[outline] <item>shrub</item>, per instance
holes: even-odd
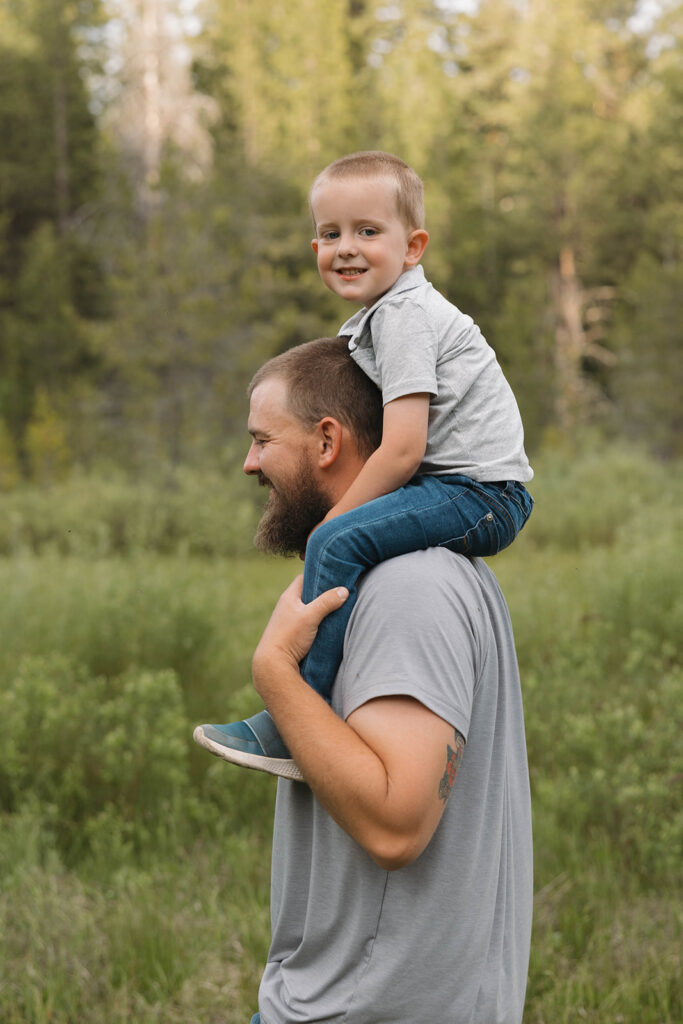
[[[600,443],[586,452],[562,453],[551,449],[534,460],[535,476],[529,486],[535,500],[535,509],[517,544],[546,546],[575,551],[622,542],[624,533],[636,536],[630,527],[641,529],[646,526],[650,516],[659,517],[662,506],[674,510],[683,502],[683,476],[680,472],[680,464],[658,462],[637,448]]]
[[[51,551],[66,555],[98,556],[125,555],[142,552],[206,556],[235,554],[249,550],[256,518],[256,486],[236,470],[224,475],[209,470],[201,472],[179,467],[159,480],[133,480],[118,474],[75,475],[48,488],[26,484],[3,496],[4,514],[0,522],[0,554],[13,555],[22,552],[43,553]]]
[[[173,672],[129,670],[117,678],[93,677],[62,654],[42,658],[27,657],[0,696],[0,746],[4,753],[0,767],[0,805],[4,811],[15,811],[27,800],[42,805],[64,849],[72,852],[89,843],[88,830],[96,832],[98,819],[106,830],[113,816],[132,838],[152,832],[188,791],[187,728],[178,681]]]

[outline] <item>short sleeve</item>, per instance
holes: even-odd
[[[394,300],[381,304],[371,318],[370,323],[372,342],[384,403],[409,394],[426,393],[436,396],[438,391],[436,369],[438,354],[438,340],[436,331],[424,309],[409,298],[399,297]]]

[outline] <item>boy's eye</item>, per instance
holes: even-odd
[[[361,229],[360,234],[365,237],[372,237],[378,234],[377,229],[370,227],[366,227]]]
[[[335,230],[330,230],[323,232],[321,237],[326,240],[334,240],[338,238],[340,233]]]

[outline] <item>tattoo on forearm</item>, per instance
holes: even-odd
[[[438,794],[440,799],[446,803],[451,793],[462,758],[465,747],[465,741],[462,735],[456,729],[454,732],[454,749],[447,743],[447,757],[446,768],[443,776],[440,781]]]

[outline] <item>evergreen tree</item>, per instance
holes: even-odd
[[[683,152],[680,131],[683,109],[683,7],[675,3],[664,9],[647,34],[652,57],[631,100],[630,119],[633,126],[630,162],[627,168],[630,202],[625,205],[623,184],[620,198],[637,233],[637,244],[627,246],[630,259],[620,282],[615,319],[614,342],[619,357],[612,389],[619,410],[615,418],[619,429],[638,439],[646,439],[661,456],[681,455],[682,445],[680,396],[683,391],[683,362],[681,358],[681,325],[683,318]]]
[[[439,0],[346,0],[200,0],[190,33],[180,0],[106,0],[107,33],[98,0],[3,0],[0,13],[0,404],[3,465],[65,465],[67,439],[75,458],[96,458],[99,452],[142,467],[159,460],[196,460],[218,450],[243,419],[245,382],[261,360],[299,341],[334,331],[350,310],[320,283],[311,249],[307,193],[312,178],[327,162],[352,149],[387,148],[409,160],[425,180],[430,243],[424,265],[434,284],[483,327],[518,395],[532,446],[550,426],[570,434],[583,423],[600,423],[651,440],[661,452],[674,451],[680,420],[673,388],[680,335],[681,3],[669,0],[653,26],[633,20],[637,0],[580,0],[568,6],[544,0],[485,0],[470,6]],[[38,449],[52,429],[59,438],[42,460]],[[110,60],[98,66],[105,39]]]
[[[97,139],[95,122],[90,111],[78,53],[77,33],[99,20],[96,3],[67,4],[52,0],[32,0],[25,4],[7,3],[0,15],[0,132],[3,142],[0,170],[0,268],[4,284],[0,299],[0,413],[15,444],[17,456],[25,474],[31,471],[24,442],[38,392],[41,388],[62,398],[72,376],[84,371],[91,363],[86,332],[81,327],[82,320],[101,311],[102,291],[97,258],[79,230],[81,220],[98,188]]]

